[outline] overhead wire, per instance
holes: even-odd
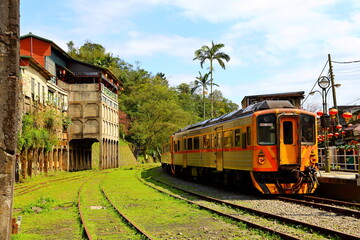
[[[306,101],[310,95],[310,94],[314,89],[317,83],[317,80],[316,80],[312,88],[307,95],[303,101],[302,101],[301,105],[303,108],[303,105]],[[320,74],[319,73],[319,77],[316,79],[319,79],[322,75],[329,61],[327,60]]]

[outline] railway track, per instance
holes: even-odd
[[[188,200],[188,199],[178,195],[169,193],[170,192],[165,191],[162,189],[157,187],[138,177],[139,181],[140,181],[149,186],[163,193],[168,194],[176,198],[197,206],[201,208],[209,211],[224,217],[228,218],[237,222],[240,222],[245,224],[249,227],[259,229],[263,231],[268,232],[277,236],[283,239],[296,240],[303,239],[302,237],[298,236],[293,236],[284,232],[282,232],[273,228],[268,227],[263,225],[263,223],[258,223],[251,221],[248,220],[242,217],[241,218],[241,214],[235,213],[229,214],[224,212],[220,210],[217,210],[213,207],[208,207],[202,204],[199,204],[195,201]],[[158,182],[169,186],[186,193],[195,196],[200,197],[200,195],[194,193],[174,186],[171,186],[157,179],[153,178],[151,178]],[[217,201],[213,198],[206,198],[208,201],[215,202]]]
[[[305,200],[309,198],[307,198],[299,199],[290,197],[278,196],[277,199],[288,202],[299,204],[301,205],[313,207],[327,211],[352,217],[360,218],[360,211],[356,210],[343,208],[335,206],[328,204],[334,204],[334,202],[330,200],[327,200],[327,204],[326,204],[315,202],[311,200]]]
[[[83,230],[83,237],[90,240],[95,239],[107,238],[128,239],[153,239],[145,233],[145,231],[138,226],[123,214],[110,199],[106,191],[100,184],[105,176],[101,176],[102,174],[98,174],[87,179],[79,188],[77,202],[78,210]],[[106,206],[103,206],[105,201],[107,201]],[[117,214],[113,214],[115,209]]]
[[[262,211],[252,208],[233,203],[212,197],[207,196],[193,192],[194,191],[189,191],[183,188],[181,188],[160,180],[153,177],[151,178],[160,183],[168,186],[178,190],[197,197],[210,202],[215,202],[215,203],[224,205],[257,215],[263,217],[284,223],[293,224],[291,225],[299,226],[299,225],[325,235],[325,236],[338,237],[342,239],[359,239],[359,236],[357,236],[332,229],[327,228],[312,224],[302,221],[296,220],[278,215]],[[264,229],[267,231],[272,231],[278,235],[282,238],[289,239],[294,236],[281,235],[284,234],[272,229]],[[258,228],[262,228],[261,224]],[[296,235],[293,239],[297,239]],[[245,219],[244,223],[247,220]]]
[[[306,195],[302,196],[298,196],[297,198],[301,200],[311,201],[311,202],[328,204],[333,205],[345,207],[356,209],[360,210],[360,203],[349,202],[336,200],[334,199],[330,199],[313,196],[309,196]]]
[[[76,177],[69,177],[54,179],[44,182],[37,183],[37,185],[32,185],[17,187],[15,189],[17,197],[34,191],[44,188],[45,188],[52,185],[52,184],[62,182],[66,182],[75,181],[86,177],[84,176],[78,176]]]

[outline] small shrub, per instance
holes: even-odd
[[[56,206],[57,200],[47,197],[42,197],[35,202],[35,203],[27,205],[23,207],[21,213],[26,214],[26,213],[30,214],[35,213],[47,212],[51,211],[54,206]]]

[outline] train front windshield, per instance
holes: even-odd
[[[276,118],[275,114],[264,114],[266,115],[262,115],[258,116],[257,120],[258,126],[258,144],[261,145],[275,145],[276,143]]]
[[[303,114],[300,115],[301,129],[301,143],[303,144],[314,145],[315,143],[315,122],[316,124],[315,118],[314,116]]]
[[[257,120],[258,138],[258,145],[273,145],[277,144],[277,139],[276,135],[277,131],[276,116],[275,114],[267,114],[258,116]],[[301,138],[301,144],[311,145],[315,145],[315,125],[316,121],[314,116],[309,115],[305,114],[300,114]],[[292,129],[290,132],[289,128],[284,128],[285,134],[284,132],[284,137],[286,136],[285,132],[286,133],[292,132]]]

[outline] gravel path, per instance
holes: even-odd
[[[244,194],[234,193],[183,180],[170,175],[165,172],[160,168],[153,170],[155,174],[159,176],[159,178],[163,179],[191,190],[225,200],[247,207],[254,208],[258,210],[266,212],[309,223],[354,235],[360,237],[360,219],[357,218],[340,215],[326,211],[321,210],[314,208],[286,202],[274,199],[267,199],[266,196],[253,196]]]

